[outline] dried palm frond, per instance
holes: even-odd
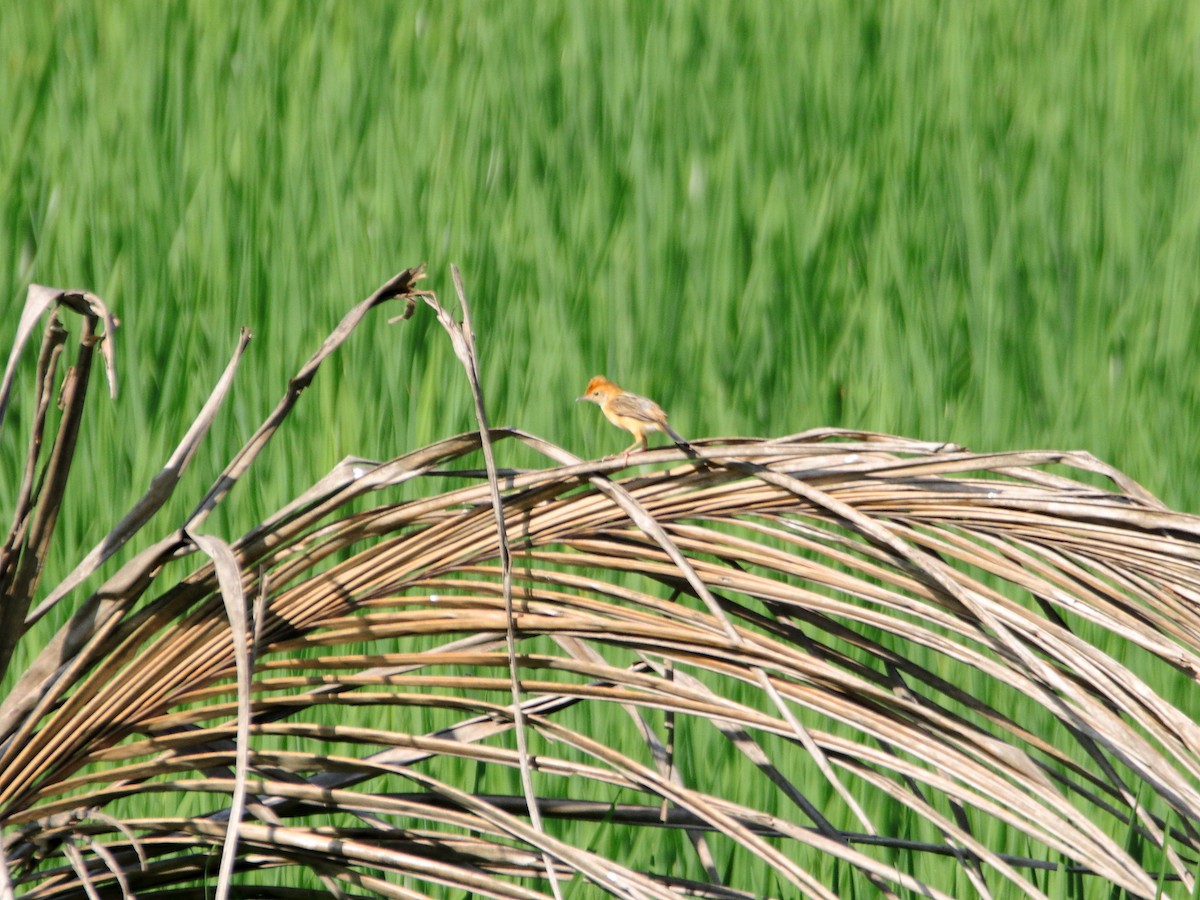
[[[118,895],[196,897],[239,892],[261,895],[545,897],[583,879],[598,892],[630,897],[838,896],[856,882],[868,894],[1045,896],[1079,880],[1145,896],[1192,893],[1200,843],[1200,726],[1187,703],[1200,669],[1200,519],[1169,510],[1130,480],[1083,452],[978,453],[890,436],[823,430],[763,441],[705,441],[611,460],[585,461],[519,430],[486,427],[380,463],[351,458],[284,509],[229,545],[201,533],[203,519],[251,462],[338,337],[294,379],[285,400],[184,525],[132,560],[77,608],[0,705],[0,811],[7,889],[33,899]],[[162,504],[147,503],[36,608],[24,553],[44,553],[46,491],[32,490],[0,564],[13,634],[72,591]],[[340,338],[381,298],[417,298],[415,268],[395,278],[348,316]],[[544,469],[496,469],[491,447],[527,446],[548,460]],[[210,558],[182,581],[165,578],[162,564],[200,550]],[[220,401],[223,388],[166,470],[175,479]],[[473,359],[469,317],[455,339],[466,361]],[[458,467],[482,449],[491,473]],[[450,477],[462,479],[455,490],[421,491]],[[453,336],[454,321],[428,296]]]

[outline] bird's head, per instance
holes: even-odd
[[[584,401],[598,403],[602,403],[604,399],[619,390],[616,385],[603,376],[595,376],[589,382],[582,397],[577,398],[576,402]]]

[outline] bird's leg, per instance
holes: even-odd
[[[636,439],[623,453],[623,459],[624,465],[628,466],[629,462],[629,454],[636,449],[648,450],[648,439],[645,432],[636,433]]]

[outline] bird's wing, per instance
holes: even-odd
[[[624,391],[610,402],[611,409],[619,415],[632,418],[651,423],[660,424],[666,420],[665,412],[653,401]]]

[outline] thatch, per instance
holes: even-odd
[[[237,360],[145,501],[57,588],[40,590],[37,576],[52,529],[56,456],[36,461],[2,559],[9,647],[56,603],[72,603],[71,621],[47,643],[0,706],[0,811],[7,890],[32,898],[213,895],[310,896],[309,889],[240,888],[243,870],[302,869],[315,892],[338,895],[540,897],[583,878],[599,891],[627,897],[745,897],[764,893],[837,897],[841,879],[859,880],[867,893],[949,896],[966,882],[977,892],[1042,896],[1050,877],[1114,885],[1132,896],[1191,895],[1200,844],[1200,731],[1187,697],[1200,670],[1200,519],[1169,510],[1128,479],[1083,452],[984,453],[882,435],[820,430],[769,440],[713,441],[590,462],[521,431],[482,428],[381,463],[349,459],[287,507],[229,545],[202,533],[203,520],[251,464],[320,364],[370,308],[388,297],[424,298],[439,311],[475,382],[469,317],[462,331],[407,270],[358,306],[291,384],[283,402],[179,529],[129,561],[87,599],[73,592],[160,508],[217,410]],[[571,842],[581,822],[641,844],[684,829],[694,856],[639,868],[600,850],[621,841]],[[491,458],[518,442],[544,457],[545,468],[496,470]],[[165,578],[163,564],[200,552],[209,558],[182,581]],[[98,307],[75,304],[86,317],[81,353],[91,353]],[[52,396],[53,361],[43,352],[42,400]],[[484,448],[493,474],[461,467]],[[450,477],[462,485],[426,494],[421,484]],[[79,429],[68,402],[59,429]],[[477,785],[521,785],[500,794]]]

